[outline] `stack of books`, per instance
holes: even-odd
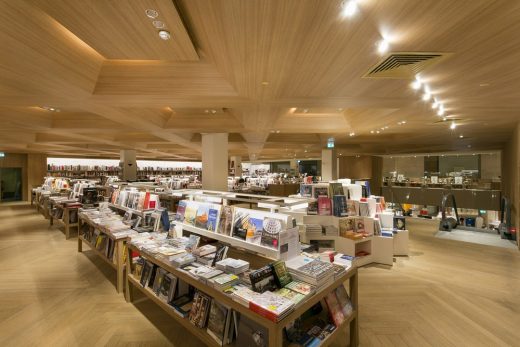
[[[249,269],[249,262],[240,259],[226,258],[216,263],[216,268],[226,272],[231,273],[237,275],[246,271]]]
[[[295,305],[292,301],[286,298],[268,291],[254,297],[249,303],[249,309],[257,313],[274,322],[278,322],[287,316],[294,309]]]
[[[317,235],[322,235],[322,233],[324,233],[323,227],[321,225],[317,224],[306,224],[305,226],[305,230],[307,234],[312,234],[316,236]]]
[[[225,290],[226,293],[230,295],[232,299],[244,306],[249,307],[249,303],[255,299],[260,293],[255,292],[247,286],[241,284],[237,284]]]
[[[194,268],[189,270],[189,274],[193,277],[203,282],[203,283],[207,283],[207,279],[208,280],[219,275],[223,273],[223,271],[221,270],[206,266],[199,266],[201,267]]]
[[[172,258],[170,261],[173,266],[177,267],[181,267],[188,264],[195,262],[196,258],[190,253],[185,253],[183,254],[182,254]]]
[[[324,262],[317,259],[311,258],[301,255],[289,260],[286,263],[288,270],[294,279],[309,283],[317,287],[318,289],[326,286],[330,284],[334,281],[334,268],[330,262]]]
[[[208,280],[208,285],[212,286],[216,289],[223,291],[239,283],[239,277],[233,274],[229,274],[223,273]]]

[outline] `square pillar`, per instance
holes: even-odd
[[[120,155],[121,179],[125,181],[137,181],[137,171],[136,154],[136,150],[120,150]]]
[[[227,183],[228,171],[228,133],[212,133],[210,134],[202,134],[202,185],[203,189],[208,190],[227,191],[228,189]]]
[[[322,149],[321,172],[322,177],[322,181],[329,181],[337,179],[337,162],[336,151],[333,149]]]

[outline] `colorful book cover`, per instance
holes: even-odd
[[[353,307],[349,296],[344,286],[345,285],[340,285],[335,291],[336,296],[339,304],[342,310],[343,314],[345,318],[350,316],[351,315],[353,311]]]
[[[183,222],[186,208],[186,201],[183,200],[179,202],[178,205],[176,213],[175,218],[176,221]]]
[[[195,225],[195,221],[198,208],[197,209],[198,205],[194,202],[190,201],[187,201],[187,205],[185,211],[184,217],[184,221],[186,224]]]
[[[284,261],[279,260],[274,262],[270,265],[273,270],[274,276],[275,274],[275,279],[276,283],[279,288],[283,288],[284,287],[291,282],[292,282],[292,278],[287,269]]]
[[[348,212],[347,200],[345,196],[343,195],[334,195],[333,198],[333,206],[334,216],[341,217],[345,217],[349,215]]]
[[[233,215],[233,211],[231,206],[222,206],[220,219],[219,224],[219,228],[218,226],[217,232],[224,235],[231,236],[232,230]]]
[[[207,225],[209,216],[209,206],[206,204],[201,203],[203,204],[199,204],[196,214],[195,221],[195,226],[203,229],[207,229]]]
[[[329,196],[332,197],[336,195],[344,195],[344,192],[343,187],[341,183],[329,183]]]
[[[301,184],[300,187],[300,195],[303,197],[311,197],[312,195],[312,185],[306,184]]]
[[[348,216],[356,216],[357,214],[356,204],[354,200],[349,200],[351,199],[347,200],[347,206]]]
[[[208,217],[207,226],[207,230],[212,231],[216,231],[217,227],[217,223],[219,212],[217,209],[210,208],[209,210]]]
[[[297,281],[293,281],[289,283],[284,287],[286,288],[304,295],[309,295],[315,292],[315,288],[311,285],[305,282]]]
[[[361,218],[355,218],[355,232],[358,233],[364,233],[365,231],[365,225],[364,218],[360,217]]]
[[[231,312],[229,308],[223,305],[215,300],[212,301],[210,309],[208,322],[207,333],[215,339],[219,345],[223,345],[226,329],[229,324],[229,320]]]
[[[318,199],[318,215],[331,215],[331,201],[328,197],[324,196],[319,196]]]
[[[336,326],[340,326],[343,322],[345,317],[344,318],[343,312],[337,299],[335,291],[332,291],[326,295],[325,299],[329,312],[332,321]]]
[[[280,233],[282,230],[282,221],[274,218],[265,217],[263,221],[262,228],[261,244],[278,250]]]
[[[318,203],[317,201],[313,201],[308,203],[307,214],[312,215],[317,215],[318,213]]]
[[[328,185],[326,186],[320,186],[314,185],[313,188],[313,196],[316,200],[320,196],[324,196],[328,197]]]
[[[350,217],[344,217],[339,219],[339,236],[342,237],[348,237],[348,235],[353,233],[355,229],[355,222],[354,218]]]
[[[406,220],[404,216],[394,216],[393,223],[393,228],[397,230],[406,230]]]

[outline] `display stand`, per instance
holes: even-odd
[[[339,286],[349,281],[349,292],[354,310],[336,330],[324,340],[320,346],[327,346],[339,337],[342,331],[348,324],[350,331],[350,346],[358,346],[358,289],[357,268],[351,268],[342,276],[338,278],[330,285],[318,291],[286,317],[278,322],[274,322],[252,311],[248,308],[235,301],[225,293],[207,285],[192,277],[186,272],[175,267],[129,244],[126,268],[128,269],[126,277],[126,298],[128,302],[132,302],[134,297],[134,287],[157,304],[196,337],[209,346],[219,346],[204,330],[196,327],[186,319],[177,315],[172,307],[159,299],[150,289],[141,285],[138,279],[131,274],[131,251],[137,251],[144,258],[171,273],[178,278],[203,292],[225,305],[263,326],[269,331],[269,342],[268,346],[273,347],[282,346],[283,340],[284,327],[289,324],[317,303],[324,300],[325,296]]]
[[[54,225],[55,220],[59,225],[64,227],[66,239],[70,239],[70,228],[76,228],[79,236],[79,216],[75,223],[70,223],[70,214],[72,210],[76,210],[79,214],[79,207],[68,207],[61,205],[57,208],[63,209],[63,215],[62,219],[55,218],[52,213],[49,214],[49,220],[50,226]],[[51,206],[51,211],[55,203],[50,202]]]
[[[127,239],[127,237],[116,238],[112,234],[107,232],[101,227],[97,225],[92,223],[81,215],[80,214],[78,218],[79,224],[79,231],[83,223],[88,224],[101,232],[105,234],[114,241],[114,256],[115,262],[110,259],[102,252],[95,248],[95,246],[93,245],[81,235],[78,235],[78,252],[82,252],[83,243],[87,244],[91,250],[116,270],[117,277],[116,284],[116,289],[118,293],[123,292],[123,288],[125,280],[124,273],[125,272],[124,251]]]
[[[393,252],[395,256],[408,256],[409,254],[409,249],[408,245],[409,237],[409,231],[407,230],[399,230],[398,232],[393,235]]]

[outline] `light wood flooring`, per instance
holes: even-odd
[[[89,251],[78,254],[75,239],[65,240],[63,233],[55,227],[49,229],[48,221],[27,205],[0,206],[0,346],[203,346],[200,342],[147,299],[140,300],[135,304],[128,304],[115,290],[115,271]],[[518,251],[433,238],[433,231],[421,225],[409,225],[411,232],[411,257],[397,259],[393,267],[374,266],[360,269],[360,346],[520,346],[520,255]],[[347,345],[346,339],[334,344],[339,347]]]

